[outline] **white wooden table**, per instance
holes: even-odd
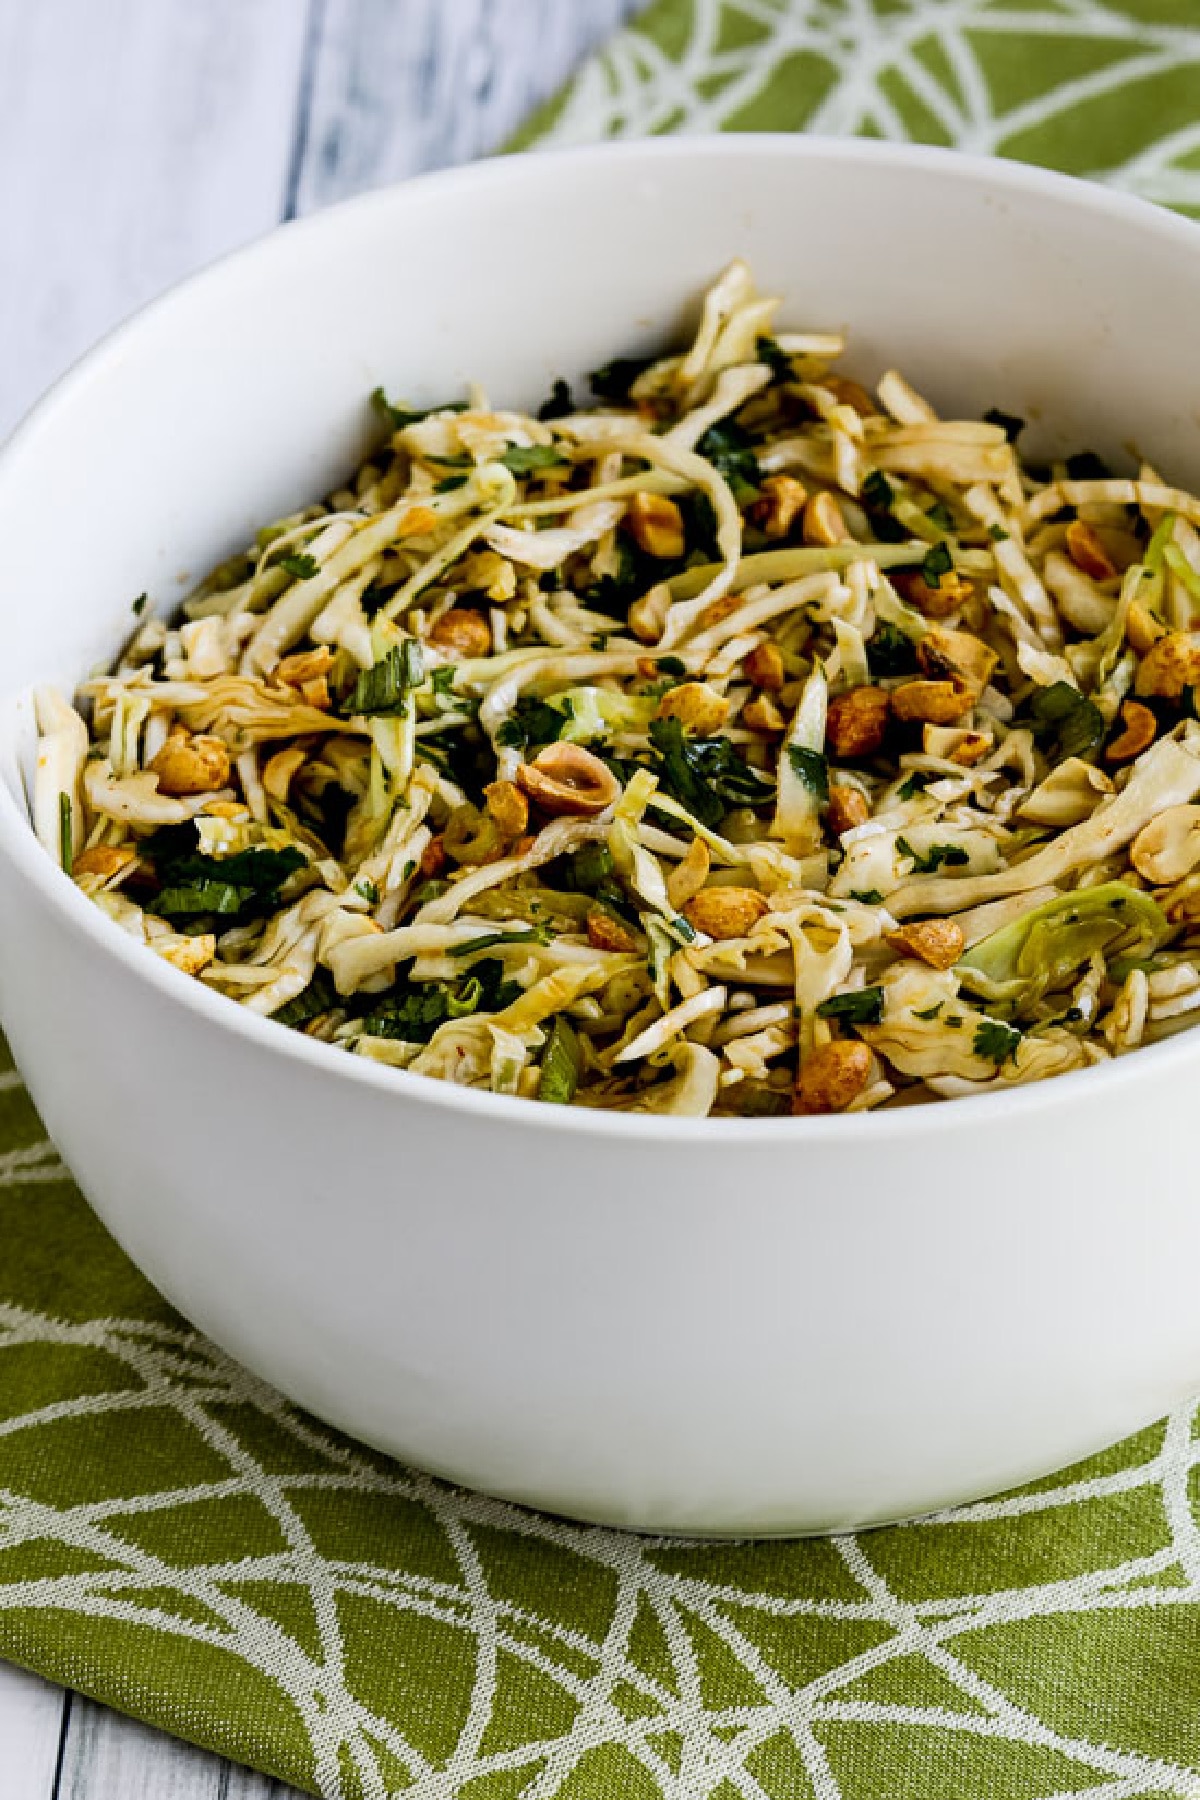
[[[113,324],[174,281],[281,220],[426,168],[465,160],[492,150],[564,79],[586,49],[639,9],[642,0],[0,0],[0,439],[50,381]],[[0,1800],[285,1800],[285,1789],[17,1671],[0,1666]]]

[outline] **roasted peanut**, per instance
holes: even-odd
[[[529,814],[529,805],[526,796],[514,782],[502,780],[488,784],[483,790],[488,812],[505,838],[514,839],[521,837],[527,829]]]
[[[773,736],[782,735],[786,728],[786,721],[770,694],[761,692],[743,706],[739,721],[751,729]]]
[[[812,496],[804,506],[802,533],[806,545],[827,547],[849,540],[850,534],[836,496],[831,491],[822,491]]]
[[[1159,814],[1138,833],[1130,848],[1130,859],[1137,872],[1156,887],[1175,883],[1190,875],[1200,862],[1200,805],[1176,805],[1168,808]]]
[[[1125,700],[1120,707],[1121,718],[1124,722],[1124,730],[1108,744],[1104,753],[1106,761],[1116,763],[1133,760],[1153,742],[1158,728],[1156,718],[1152,710],[1136,701]]]
[[[993,739],[985,733],[959,728],[926,724],[921,738],[925,754],[946,759],[965,767],[974,766],[993,746]]]
[[[853,758],[872,755],[880,749],[884,741],[891,709],[890,698],[886,690],[872,686],[860,686],[836,696],[829,702],[826,726],[826,738],[831,753],[837,758]]]
[[[634,951],[637,947],[637,940],[625,924],[613,914],[598,906],[589,910],[586,919],[586,930],[589,946],[600,950],[625,953]]]
[[[917,958],[936,970],[945,971],[952,967],[962,955],[965,945],[964,932],[955,921],[948,919],[931,919],[905,925],[887,935],[887,942],[905,956]]]
[[[205,735],[190,737],[181,732],[171,735],[148,766],[157,775],[159,792],[174,797],[191,796],[222,788],[229,779],[231,763],[228,749],[221,738]]]
[[[1134,684],[1134,693],[1140,697],[1158,697],[1178,699],[1185,687],[1200,684],[1200,640],[1191,632],[1171,632],[1156,640],[1139,664]]]
[[[517,774],[518,783],[531,800],[542,812],[551,816],[594,816],[602,812],[616,799],[620,789],[619,783],[605,763],[580,745],[559,742],[546,746],[531,763],[522,765]]]
[[[329,646],[323,645],[311,651],[294,653],[283,658],[277,663],[273,671],[273,678],[276,682],[299,690],[312,681],[318,682],[327,677],[334,664],[334,656]]]
[[[641,492],[633,494],[626,511],[624,524],[635,541],[644,552],[658,559],[673,560],[683,556],[686,545],[682,514],[675,502],[665,495]]]
[[[672,906],[678,911],[704,886],[710,872],[711,858],[707,845],[702,838],[696,837],[679,863],[667,874],[666,883],[668,897]]]
[[[866,1086],[870,1074],[871,1054],[866,1044],[858,1040],[845,1039],[832,1041],[816,1048],[805,1058],[798,1075],[792,1111],[797,1115],[827,1114],[844,1110]]]
[[[977,697],[983,692],[998,661],[997,654],[975,634],[936,624],[926,632],[917,649],[917,660],[924,674],[933,679],[956,679],[971,688]]]
[[[71,866],[71,873],[74,878],[94,876],[103,881],[110,880],[136,861],[136,851],[127,847],[118,848],[101,844],[83,850],[75,856]]]
[[[786,675],[782,654],[777,645],[768,641],[759,644],[744,658],[742,666],[746,677],[753,685],[770,692],[777,692],[784,684]]]
[[[830,786],[827,817],[831,831],[838,836],[868,821],[871,815],[871,809],[866,798],[858,788],[846,783],[836,783]]]
[[[753,927],[769,910],[769,902],[759,890],[745,887],[724,885],[706,888],[695,894],[683,908],[684,916],[695,929],[714,939],[736,938],[747,935]]]
[[[189,937],[177,937],[164,941],[150,940],[150,946],[159,956],[181,972],[188,975],[197,975],[214,960],[216,948],[216,937],[212,934],[200,934]]]
[[[938,619],[946,617],[962,608],[974,593],[972,583],[956,571],[945,573],[936,587],[930,584],[919,570],[895,572],[891,578],[894,585],[908,603],[928,617]]]
[[[710,735],[720,729],[729,715],[729,702],[705,682],[684,682],[670,689],[661,697],[656,714],[661,719],[674,718],[697,735]]]
[[[480,612],[467,608],[451,608],[434,623],[429,634],[430,643],[453,654],[457,658],[486,657],[492,653],[492,627]]]
[[[418,872],[426,879],[436,879],[442,875],[448,863],[448,857],[442,834],[438,834],[431,838],[421,855],[418,865]]]
[[[891,699],[894,716],[902,722],[921,721],[936,724],[950,724],[965,716],[973,709],[976,697],[971,688],[958,678],[943,680],[913,680],[905,682],[892,691]]]
[[[1066,527],[1066,546],[1068,555],[1078,568],[1092,579],[1101,582],[1114,578],[1119,572],[1105,545],[1093,527],[1084,521],[1076,518]]]
[[[774,475],[766,478],[761,485],[761,498],[749,508],[749,518],[770,539],[779,539],[787,536],[808,500],[808,493],[801,482],[789,475]]]

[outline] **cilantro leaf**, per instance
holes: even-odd
[[[879,1024],[883,1018],[884,1002],[882,986],[869,986],[853,991],[834,995],[819,1005],[816,1010],[819,1017],[840,1019],[847,1024]]]
[[[935,874],[944,866],[961,866],[969,863],[969,853],[960,846],[953,844],[934,844],[923,854],[914,849],[904,837],[897,836],[896,847],[900,854],[913,860],[913,874]]]
[[[394,645],[369,669],[360,672],[342,711],[345,716],[406,716],[408,694],[423,681],[424,661],[420,643],[407,637],[402,643]]]
[[[320,566],[312,555],[307,553],[289,553],[278,558],[275,565],[297,580],[308,580],[317,574]]]
[[[1060,681],[1038,690],[1029,701],[1029,716],[1035,738],[1052,760],[1089,756],[1104,739],[1106,727],[1103,715],[1095,705],[1068,682]]]
[[[731,807],[761,807],[772,798],[772,787],[740,756],[730,739],[719,735],[705,738],[688,736],[677,718],[653,720],[649,727],[654,766],[664,791],[683,805],[703,824],[714,827]]]
[[[953,572],[953,559],[946,542],[942,542],[932,547],[921,562],[921,576],[929,587],[937,589],[940,585],[942,576]]]
[[[483,959],[473,965],[471,971],[456,983],[413,983],[401,978],[394,989],[362,1018],[362,1030],[368,1035],[426,1044],[440,1025],[451,1019],[469,1016],[478,1012],[497,1012],[513,1002],[522,990],[517,982],[504,979],[503,964],[497,958]]]
[[[300,994],[270,1015],[277,1022],[292,1028],[302,1026],[340,1003],[331,978],[326,969],[318,968],[309,984]]]
[[[787,754],[792,770],[821,806],[827,802],[829,788],[827,759],[823,752],[792,744],[787,746]]]
[[[464,474],[452,474],[438,480],[434,485],[434,493],[443,493],[458,490],[467,484],[469,477]]]
[[[557,741],[572,717],[569,711],[533,697],[521,696],[517,701],[511,714],[500,727],[496,735],[496,741],[500,746],[521,749],[538,748]]]
[[[905,540],[909,535],[907,528],[894,517],[892,511],[896,495],[894,487],[882,471],[874,470],[869,473],[862,482],[860,493],[872,530],[879,541],[896,542]]]
[[[990,1060],[1000,1066],[1010,1060],[1014,1060],[1021,1043],[1023,1034],[1017,1029],[1002,1021],[985,1018],[976,1028],[972,1047],[977,1056]]]
[[[460,412],[466,410],[466,402],[447,403],[432,408],[415,410],[389,401],[382,386],[378,386],[370,394],[371,406],[391,433],[421,421],[434,413],[447,412]]]
[[[567,459],[557,447],[537,444],[532,446],[509,445],[498,460],[512,473],[519,476],[532,474],[551,467],[566,465]]]
[[[770,368],[774,380],[789,381],[794,378],[794,366],[792,356],[784,351],[775,339],[769,336],[761,335],[756,338],[755,353],[758,360]]]
[[[955,525],[954,518],[948,507],[942,501],[936,501],[933,505],[926,509],[926,518],[941,531],[953,532]]]
[[[877,889],[865,889],[863,890],[852,890],[851,898],[861,904],[877,905],[882,903],[884,898],[883,893]]]
[[[140,854],[151,866],[160,883],[160,892],[145,902],[146,910],[164,917],[185,920],[211,913],[224,917],[247,920],[271,913],[277,906],[280,889],[289,876],[305,865],[307,859],[299,848],[253,848],[219,858],[201,853],[194,824],[161,827],[142,842]]]
[[[695,446],[697,453],[709,461],[725,479],[740,506],[758,497],[762,473],[751,447],[752,440],[744,429],[727,419],[710,426]]]
[[[869,666],[872,674],[878,677],[902,676],[914,673],[918,667],[915,643],[905,632],[887,620],[880,620],[866,646]]]

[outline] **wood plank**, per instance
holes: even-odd
[[[251,1770],[232,1765],[213,1755],[77,1696],[73,1699],[56,1800],[293,1800],[294,1791]],[[43,1800],[43,1791],[13,1789],[13,1800]],[[0,1786],[0,1793],[8,1800],[10,1789]]]
[[[267,229],[279,216],[295,125],[298,81],[307,9],[296,0],[205,0],[205,5],[161,4],[159,0],[106,0],[99,6],[72,0],[37,0],[37,4],[0,6],[0,344],[0,439],[42,389],[101,334],[142,302],[227,249]]]
[[[327,0],[319,26],[294,204],[303,213],[351,194],[429,168],[459,163],[498,149],[539,103],[554,94],[586,54],[644,6],[645,0]]]
[[[0,1795],[7,1800],[51,1800],[64,1718],[65,1696],[61,1690],[20,1669],[0,1665]]]

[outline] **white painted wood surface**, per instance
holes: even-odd
[[[0,439],[51,381],[105,331],[164,288],[294,212],[307,212],[373,185],[491,152],[561,83],[584,53],[640,8],[644,0],[0,0]],[[0,1665],[0,1800],[287,1800],[288,1789]]]

